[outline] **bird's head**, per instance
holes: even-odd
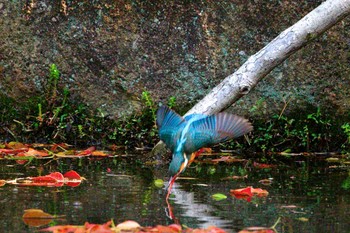
[[[173,177],[176,175],[178,175],[184,171],[188,163],[188,160],[185,153],[181,151],[177,151],[173,154],[173,158],[170,164],[169,169],[169,174],[172,178]]]

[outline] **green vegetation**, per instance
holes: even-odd
[[[152,98],[151,92],[146,91],[142,92],[141,100],[143,106],[142,111],[135,114],[118,122],[104,116],[100,110],[92,111],[85,105],[75,102],[70,97],[70,93],[67,88],[60,86],[60,73],[56,65],[52,64],[49,69],[49,73],[44,94],[34,98],[30,98],[23,106],[18,106],[14,100],[0,94],[0,105],[2,112],[0,116],[1,123],[0,134],[5,136],[5,141],[40,142],[65,142],[77,146],[96,145],[107,146],[112,144],[132,149],[136,147],[151,147],[159,140],[156,125],[156,113],[158,105]],[[311,110],[283,115],[285,109],[279,114],[274,115],[267,122],[256,117],[252,122],[255,130],[247,136],[224,144],[224,148],[240,149],[258,152],[283,152],[334,151],[341,152],[345,154],[350,152],[350,126],[349,119],[339,119],[335,116],[325,112],[318,108],[310,108]],[[264,101],[260,99],[250,110],[251,116],[258,116]],[[166,104],[177,111],[184,112],[185,109],[176,109],[176,97],[170,97]]]

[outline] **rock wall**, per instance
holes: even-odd
[[[117,0],[91,1],[83,0],[67,1],[46,0],[8,1],[0,0],[0,88],[3,94],[14,98],[19,102],[44,92],[47,81],[49,65],[54,62],[62,73],[59,85],[68,88],[71,94],[70,98],[83,102],[93,109],[99,109],[111,118],[117,118],[131,113],[141,108],[139,98],[144,90],[149,91],[155,101],[165,101],[171,96],[175,96],[181,106],[188,109],[224,78],[235,71],[250,55],[254,54],[281,32],[319,5],[323,1],[297,1],[293,0],[275,1],[260,0],[256,1],[239,0],[223,1],[169,1]],[[241,114],[268,118],[273,113],[280,113],[285,106],[285,113],[312,106],[330,109],[338,114],[348,114],[350,106],[350,55],[349,51],[350,41],[349,19],[345,19],[325,34],[298,52],[274,70],[250,94],[239,101],[230,109]]]

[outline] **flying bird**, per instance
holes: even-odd
[[[209,147],[243,135],[249,132],[253,129],[252,125],[244,118],[224,112],[211,115],[197,114],[193,114],[183,117],[163,104],[158,110],[156,123],[159,131],[160,138],[172,152],[172,159],[169,168],[169,174],[171,177],[169,182],[167,198],[170,196],[172,186],[176,179],[186,168],[192,160],[198,150],[205,147]]]

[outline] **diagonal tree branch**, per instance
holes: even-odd
[[[345,17],[350,14],[350,0],[327,0],[304,17],[295,24],[284,31],[258,52],[252,56],[234,73],[225,78],[225,79],[191,109],[185,114],[188,115],[194,113],[203,113],[209,115],[219,112],[228,107],[242,97],[247,94],[256,86],[259,81],[265,77],[268,73],[291,55],[320,35]],[[165,145],[160,142],[155,147],[152,152],[156,154],[164,152]]]

